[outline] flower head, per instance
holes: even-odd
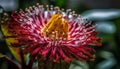
[[[25,9],[27,10],[23,11],[23,10],[13,12],[11,15],[10,22],[6,24],[8,29],[8,33],[9,33],[13,34],[5,37],[8,38],[14,38],[15,40],[16,41],[10,44],[14,47],[20,47],[24,48],[24,51],[28,53],[30,53],[31,57],[37,58],[38,59],[47,60],[51,61],[55,63],[59,63],[62,61],[68,63],[73,59],[90,61],[90,60],[94,59],[94,54],[92,54],[96,51],[89,45],[96,46],[100,46],[101,42],[101,39],[98,37],[96,37],[95,25],[92,25],[89,20],[88,22],[86,19],[84,19],[79,15],[69,9],[65,11],[64,10],[64,9],[61,10],[57,7],[49,6],[47,5],[45,9],[42,5],[36,4],[38,5],[31,7]]]

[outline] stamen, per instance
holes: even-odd
[[[61,38],[62,36],[63,40],[67,40],[68,38],[69,26],[67,20],[64,19],[62,15],[63,14],[54,14],[45,26],[42,30],[43,35],[50,38],[50,39],[54,39],[53,40],[58,42]]]

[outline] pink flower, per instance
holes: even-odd
[[[90,61],[94,59],[94,57],[95,57],[93,53],[95,52],[94,48],[90,47],[90,45],[95,46],[100,46],[101,44],[101,39],[98,37],[96,37],[97,34],[94,28],[95,28],[95,25],[93,25],[88,21],[82,18],[80,15],[76,14],[75,13],[74,11],[70,11],[69,9],[65,11],[63,10],[61,10],[57,7],[50,6],[46,6],[46,8],[43,8],[43,6],[38,4],[37,5],[32,7],[26,8],[26,10],[25,11],[21,11],[23,10],[13,12],[11,16],[10,23],[7,24],[9,30],[10,31],[8,32],[13,34],[10,36],[5,36],[8,38],[13,38],[17,41],[13,43],[11,43],[12,46],[17,47],[23,47],[25,53],[30,53],[30,57],[39,59],[51,61],[55,63],[59,63],[62,61],[66,62],[67,63],[71,62],[72,59]]]

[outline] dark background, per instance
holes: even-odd
[[[83,67],[81,66],[82,64],[78,62],[74,62],[77,63],[78,63],[78,67],[71,68],[74,69],[108,69],[120,69],[120,45],[119,47],[120,41],[120,0],[0,0],[0,5],[4,7],[7,12],[11,12],[15,10],[21,9],[25,9],[27,7],[35,5],[37,3],[39,3],[45,5],[50,5],[59,6],[60,8],[69,9],[69,8],[75,11],[76,11],[76,13],[80,14],[85,18],[92,20],[93,22],[97,24],[96,30],[99,32],[99,35],[102,39],[102,46],[98,48],[96,48],[97,52],[96,53],[96,60],[93,62],[88,62],[88,64],[83,64]],[[10,55],[10,52],[6,45],[5,41],[2,38],[2,34],[0,34],[0,53],[7,55],[12,58],[14,59],[12,55]],[[8,69],[8,67],[10,67],[9,63],[5,62],[2,60],[0,60],[0,69]],[[87,68],[83,68],[86,66],[87,66]],[[0,11],[1,13],[1,9]]]

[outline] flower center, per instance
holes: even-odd
[[[67,40],[68,39],[69,25],[67,21],[67,20],[64,19],[62,15],[63,14],[54,14],[50,19],[43,29],[42,32],[44,36],[48,37],[53,40],[55,41],[58,40],[62,40],[60,39],[64,40]]]

